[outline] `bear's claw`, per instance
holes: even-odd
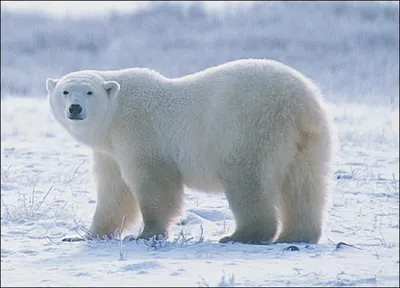
[[[89,239],[85,239],[81,237],[65,237],[67,238],[63,238],[62,241],[63,242],[77,242],[91,240]]]
[[[261,245],[265,245],[270,244],[270,241],[253,240],[249,239],[243,239],[233,236],[228,236],[221,238],[219,241],[219,243],[230,243],[228,242],[236,243],[236,242],[244,244]]]

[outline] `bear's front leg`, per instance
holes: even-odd
[[[97,195],[97,205],[90,229],[91,237],[102,237],[106,236],[112,238],[117,228],[121,229],[122,222],[125,216],[124,225],[124,229],[129,228],[139,216],[137,202],[131,190],[122,178],[120,168],[116,161],[106,154],[94,152],[93,157],[93,161],[94,165],[93,170],[96,179]]]
[[[122,178],[119,166],[109,155],[97,152],[93,152],[93,170],[96,182],[97,194],[97,204],[89,232],[82,238],[64,238],[63,241],[72,242],[87,240],[99,237],[101,238],[105,237],[112,238],[116,230],[121,228],[123,218],[125,217],[124,226],[126,230],[137,218],[138,214],[138,206],[130,189]]]
[[[169,225],[180,213],[183,191],[183,186],[177,169],[175,165],[165,161],[153,160],[148,161],[141,161],[136,165],[135,169],[127,168],[127,181],[131,183],[134,193],[139,205],[144,224],[144,228],[138,238],[148,239],[154,237],[162,236],[166,238]]]

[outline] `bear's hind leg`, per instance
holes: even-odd
[[[249,244],[266,244],[271,243],[277,230],[277,219],[275,205],[275,194],[277,187],[274,187],[272,182],[269,188],[271,193],[264,193],[259,177],[260,171],[257,169],[251,169],[251,164],[248,169],[243,169],[244,166],[237,170],[229,168],[229,174],[222,175],[222,179],[224,184],[225,193],[236,221],[236,231],[231,235],[220,239],[220,243],[233,242],[239,242]]]
[[[308,135],[305,139],[299,146],[300,150],[291,164],[283,184],[280,204],[281,232],[276,242],[285,243],[298,242],[317,243],[320,238],[322,230],[323,213],[328,195],[329,187],[329,168],[330,154],[329,137],[323,137],[320,135]]]
[[[93,171],[96,179],[97,195],[97,205],[90,228],[91,237],[102,237],[106,236],[111,238],[117,228],[121,228],[123,218],[125,217],[124,225],[124,229],[128,228],[139,216],[138,206],[131,190],[122,178],[119,166],[110,156],[99,152],[93,152]]]

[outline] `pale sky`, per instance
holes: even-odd
[[[148,5],[149,1],[1,1],[1,9],[8,9],[24,11],[38,11],[57,16],[64,16],[68,15],[74,17],[80,17],[92,14],[108,14],[112,11],[121,12],[129,12],[141,7]],[[245,5],[254,2],[252,1],[203,1],[203,2],[208,10],[221,12],[221,7],[226,6],[237,7],[241,5]],[[398,5],[399,1],[379,1],[383,5],[388,3]],[[189,3],[195,1],[169,1],[172,2]],[[276,1],[267,1],[271,3]]]
[[[1,8],[25,11],[39,11],[58,16],[72,15],[77,16],[87,15],[89,11],[102,14],[113,10],[121,12],[129,10],[130,11],[135,9],[140,6],[147,5],[147,1],[103,1],[99,2],[95,1],[1,1]]]
[[[147,5],[149,1],[1,1],[1,8],[25,11],[39,11],[58,16],[63,16],[68,15],[76,17],[87,15],[90,13],[99,14],[106,14],[113,10],[119,12],[128,12]],[[254,1],[204,1],[206,7],[211,9],[218,8],[227,4],[234,6],[252,2]],[[187,3],[192,1],[178,1]]]

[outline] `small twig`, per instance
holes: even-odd
[[[164,238],[164,236],[160,234],[161,235],[156,235],[152,237],[149,239],[143,239],[145,245],[154,249],[155,250],[159,249],[160,248],[166,247],[170,242],[169,242],[165,239],[168,239],[168,235],[166,234]]]
[[[75,224],[79,227],[77,228],[78,227],[74,227],[75,232],[82,238],[85,239],[93,239],[96,237],[93,237],[93,236],[89,229],[86,228],[80,224],[76,222],[75,218],[74,220]],[[79,231],[78,233],[78,228],[82,230],[84,233],[85,231],[85,236],[83,236]]]
[[[328,240],[330,243],[331,244],[335,244],[329,237]]]
[[[204,241],[203,231],[203,227],[204,226],[200,225],[201,234],[200,235],[198,243],[203,243]]]
[[[53,244],[57,244],[59,243],[55,243],[49,236],[44,237],[46,238]]]
[[[7,206],[4,201],[3,197],[1,197],[1,201],[6,211],[7,216],[8,214],[9,219],[11,219],[11,214],[10,216],[9,210]]]
[[[200,276],[199,278],[201,278],[202,282],[203,283],[198,282],[200,288],[201,287],[211,287],[209,285],[204,278]],[[205,286],[200,286],[203,285]]]
[[[383,235],[381,231],[380,230],[380,234],[382,238],[382,240],[381,241],[384,246],[387,246],[387,244]]]
[[[71,183],[77,173],[79,169],[86,161],[87,160],[83,160],[77,167],[74,172],[72,176],[70,178],[66,183],[67,184]]]
[[[74,228],[75,232],[82,238],[84,238],[84,237],[78,230],[78,228]],[[80,226],[79,228],[81,228]]]
[[[33,186],[32,189],[32,195],[31,206],[33,209],[35,202],[35,189],[38,182],[38,179]],[[34,209],[33,213],[35,211]]]
[[[125,222],[126,216],[124,215],[122,219],[121,228],[117,228],[117,231],[119,239],[120,256],[120,260],[124,260],[125,256],[124,257],[123,244],[122,233],[124,229]]]
[[[2,180],[8,180],[9,176],[9,173],[8,173],[12,164],[11,164],[6,168],[8,169],[3,169],[2,167],[1,171],[2,170],[1,172],[2,176]],[[3,176],[4,174],[4,178]]]
[[[396,184],[398,181],[397,181],[394,173],[392,173],[393,182],[393,186],[394,190],[398,190],[398,188]]]
[[[342,246],[346,246],[354,248],[359,250],[363,250],[362,249],[350,244],[344,242],[340,242],[336,245],[336,249],[338,249],[342,247]]]
[[[179,240],[183,234],[182,233],[182,229],[178,236],[171,244],[171,245],[175,245]]]
[[[41,206],[42,204],[49,194],[54,187],[55,186],[51,186],[50,188],[42,200],[34,210],[34,212],[38,211],[38,210]]]

